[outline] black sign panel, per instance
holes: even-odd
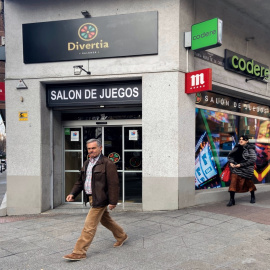
[[[70,20],[25,24],[23,26],[23,47],[24,63],[35,63],[89,59],[130,56],[147,55],[158,54],[158,13],[156,12],[149,12],[120,15],[92,18],[87,18]]]
[[[266,81],[269,77],[269,67],[256,61],[252,59],[236,53],[226,49],[225,52],[225,63],[224,67],[225,69],[233,72],[238,73],[244,76],[250,77],[263,82],[268,82]]]
[[[141,104],[142,100],[142,88],[141,81],[127,81],[129,82],[106,83],[84,84],[70,85],[72,84],[62,85],[47,85],[47,107],[67,107],[90,106],[92,105],[97,106],[104,105],[137,104]]]
[[[199,92],[201,93],[196,93],[196,104],[214,108],[247,114],[256,116],[265,117],[269,117],[269,106],[262,105],[257,103],[226,96],[218,94],[211,92]],[[218,121],[223,121],[224,115],[225,113],[221,111],[222,112],[216,113],[219,117]],[[214,121],[215,121],[211,114],[211,112],[208,117],[210,119]]]
[[[199,52],[194,52],[194,57],[200,58],[211,63],[224,67],[224,58],[223,58],[219,56],[214,54],[207,51],[201,51]]]

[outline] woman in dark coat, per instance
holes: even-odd
[[[249,144],[247,135],[242,135],[244,136],[240,136],[239,142],[229,154],[228,159],[231,170],[231,180],[229,188],[230,196],[230,200],[227,205],[228,206],[235,205],[235,201],[234,197],[235,193],[241,193],[250,191],[251,197],[250,203],[255,203],[255,196],[254,192],[257,190],[254,184],[251,179],[254,173],[254,166],[256,159],[255,145]]]

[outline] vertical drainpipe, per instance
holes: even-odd
[[[53,112],[51,108],[50,110],[50,201],[51,209],[55,208],[54,207],[53,200]]]
[[[189,49],[186,49],[186,71],[188,74],[189,70]]]

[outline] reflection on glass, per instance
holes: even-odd
[[[142,173],[130,173],[126,172],[125,175],[125,202],[141,203],[142,201]]]
[[[258,181],[263,183],[270,182],[270,121],[268,120],[264,121],[260,120],[258,120],[256,124],[257,124],[257,135],[255,141],[256,152],[257,156],[256,165],[254,173],[255,176]]]
[[[81,148],[81,128],[64,128],[65,136],[65,150],[80,150]]]
[[[122,187],[123,183],[123,173],[119,172],[121,173],[118,173],[119,181],[119,202],[122,202],[123,200],[123,195],[122,197],[123,193],[123,185]]]
[[[104,130],[104,147],[103,145],[104,151],[104,155],[114,162],[117,168],[117,170],[122,170],[123,163],[122,150],[122,127],[105,127]]]
[[[65,199],[67,195],[69,195],[75,182],[78,180],[79,174],[80,173],[72,172],[65,172]],[[80,194],[76,197],[75,201],[77,202],[81,202],[82,200],[82,195]]]
[[[248,135],[251,140],[251,143],[255,143],[257,157],[253,180],[255,184],[258,183],[266,183],[270,182],[270,146],[269,142],[270,121],[248,117],[201,109],[197,108],[196,111],[196,135],[195,158],[195,188],[198,189],[219,188],[220,187],[229,186],[230,182],[226,182],[221,181],[220,176],[228,160],[227,159],[228,154],[238,143],[239,136],[244,135]]]
[[[65,152],[65,170],[80,170],[81,168],[81,152]]]
[[[196,109],[196,136],[195,159],[195,188],[199,189],[216,188],[228,185],[220,180],[220,175],[227,162],[228,153],[232,150],[236,143],[238,136],[237,125],[238,127],[238,119],[236,116],[226,113],[200,109]]]
[[[133,150],[138,149],[136,150],[142,149],[142,127],[126,127],[124,128],[125,144],[125,149],[128,150]]]
[[[125,152],[125,170],[142,170],[142,152]]]

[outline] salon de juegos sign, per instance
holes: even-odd
[[[141,81],[126,81],[122,82],[115,82],[93,83],[89,83],[74,85],[70,84],[64,85],[47,85],[47,107],[66,107],[89,106],[91,105],[96,106],[104,105],[137,104],[141,104],[142,100],[142,86]]]
[[[58,21],[23,24],[22,28],[23,32],[23,48],[24,64],[48,62],[65,61],[85,59],[92,59],[116,57],[132,56],[149,55],[158,54],[158,11],[119,15]]]

